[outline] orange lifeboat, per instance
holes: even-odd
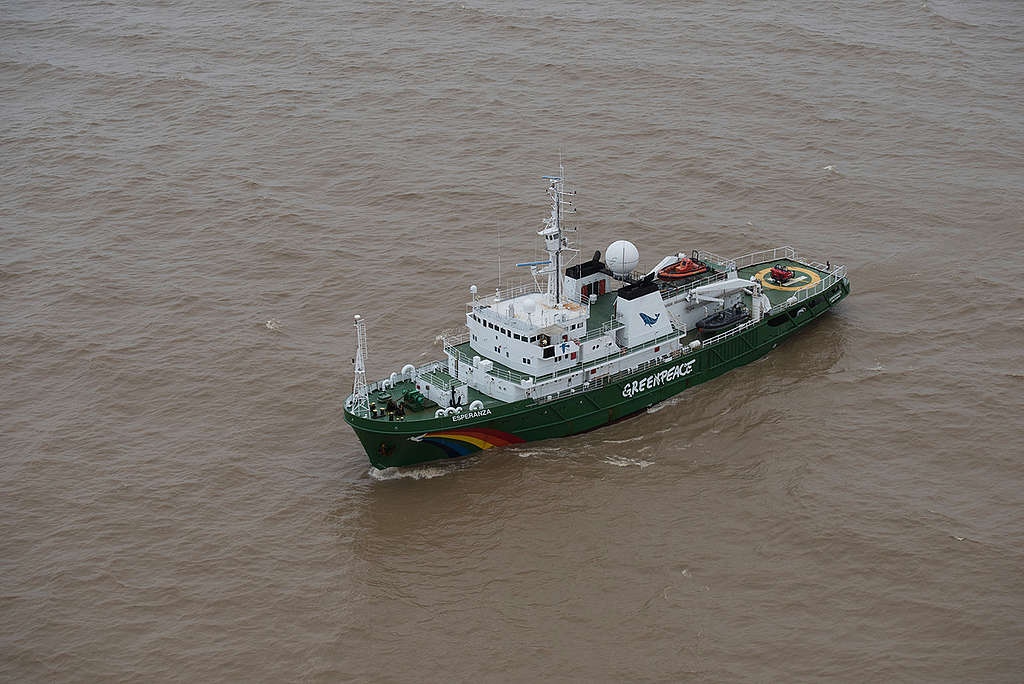
[[[691,278],[706,273],[710,270],[708,266],[696,259],[682,258],[681,260],[664,268],[658,272],[658,278],[664,280],[678,281]]]

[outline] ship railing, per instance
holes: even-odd
[[[436,360],[415,368],[413,372],[414,377],[438,370],[447,370],[447,365],[444,361]]]
[[[467,383],[449,375],[447,367],[446,366],[439,368],[435,368],[417,376],[422,382],[434,385],[444,390],[448,390],[454,387],[459,387]]]
[[[704,250],[698,250],[698,258],[724,267],[730,270],[743,268],[754,265],[785,259],[797,262],[814,268],[819,271],[827,273],[834,273],[837,269],[829,265],[803,258],[791,246],[783,246],[772,249],[759,251],[733,258],[726,258]]]
[[[547,291],[535,282],[527,282],[500,291],[493,295],[475,298],[466,304],[468,312],[485,308],[493,308],[500,302],[516,298],[525,294],[532,294],[545,295]],[[588,316],[590,309],[589,299],[581,297],[581,293],[562,292],[562,299],[582,308]],[[521,320],[519,324],[526,325]]]
[[[578,342],[584,342],[604,336],[620,328],[624,327],[624,324],[614,319],[611,319],[597,328],[578,338]]]
[[[629,275],[625,277],[626,281],[633,283],[641,281],[648,275],[648,272],[642,271],[632,271]]]
[[[696,252],[696,257],[698,260],[714,264],[724,268],[728,271],[736,269],[735,268],[734,260],[720,256],[710,251],[697,249]]]
[[[817,270],[827,274],[835,273],[840,268],[846,268],[841,266],[836,266],[828,264],[822,264],[822,263],[803,258],[798,256],[793,260],[797,261],[803,265],[809,266]]]
[[[474,297],[473,301],[467,303],[467,307],[471,308],[477,308],[481,306],[492,306],[497,302],[511,299],[526,294],[542,293],[543,291],[538,283],[534,281],[530,281],[514,285],[502,290],[498,290],[495,294],[487,296]]]
[[[708,252],[707,257],[711,260],[723,265],[731,266],[731,270],[736,270],[754,265],[782,259],[796,259],[796,251],[790,246],[782,246],[772,249],[759,251],[725,260]]]
[[[445,348],[452,347],[468,342],[470,339],[470,334],[468,331],[463,333],[449,333],[447,332],[443,333],[439,336],[443,342]]]
[[[699,279],[689,281],[675,285],[661,281],[660,284],[660,290],[663,298],[669,298],[677,296],[699,286],[706,285],[723,279],[727,277],[726,273],[717,271],[710,275]],[[628,276],[634,283],[644,279],[648,274],[647,272],[635,271]],[[718,263],[717,259],[721,259],[721,257],[716,257],[708,260]]]
[[[710,284],[723,279],[727,277],[726,273],[717,271],[712,274],[712,275],[675,286],[666,287],[661,291],[663,299],[671,299],[679,296],[697,287]]]
[[[741,325],[702,341],[702,347],[706,347],[714,345],[738,334],[758,324],[751,320]]]
[[[846,276],[847,270],[846,266],[838,266],[829,274],[821,278],[821,280],[812,286],[799,290],[795,293],[796,301],[793,305],[824,292],[832,287]]]
[[[608,381],[608,376],[603,376],[590,381],[586,381],[579,385],[562,390],[558,392],[534,398],[534,404],[544,404],[568,396],[578,393],[593,390],[604,386]]]
[[[447,365],[445,361],[435,360],[415,368],[412,374],[414,378],[434,371],[441,370],[447,373]],[[384,378],[367,383],[367,389],[369,393],[383,388],[384,383],[390,385],[390,378]],[[400,372],[397,379],[402,380],[407,379]]]
[[[531,377],[525,374],[516,373],[497,367],[493,367],[488,373],[489,375],[518,384],[524,377]],[[473,366],[473,357],[452,346],[445,344],[444,349],[445,353],[457,359],[458,363]],[[483,356],[480,360],[488,360]]]
[[[673,352],[657,357],[653,358],[641,363],[636,366],[618,371],[605,377],[608,381],[613,382],[634,374],[644,371],[652,367],[662,364],[672,358],[677,358],[693,352],[689,347],[681,347]]]
[[[582,369],[587,369],[597,365],[603,364],[618,358],[624,357],[650,347],[659,345],[669,340],[682,337],[685,333],[673,325],[673,330],[668,333],[631,348],[621,348],[616,352],[582,364]],[[580,366],[575,366],[556,374],[552,374],[548,377],[556,377],[560,375],[565,375],[579,370]]]
[[[563,293],[563,296],[568,300],[583,307],[589,316],[590,305],[589,296],[585,299],[582,295],[582,292],[575,292],[573,293]]]

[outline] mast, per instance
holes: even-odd
[[[560,165],[560,175],[542,177],[551,182],[547,192],[551,202],[551,214],[544,222],[544,228],[537,233],[545,239],[545,249],[549,254],[550,266],[539,272],[548,274],[548,294],[553,306],[560,307],[563,300],[563,290],[562,276],[564,268],[563,251],[574,252],[579,251],[570,247],[562,224],[563,216],[566,211],[562,204],[572,207],[572,202],[568,198],[577,193],[564,191],[564,166]],[[574,207],[570,212],[575,213]]]
[[[350,410],[352,414],[365,417],[369,416],[369,408],[368,391],[365,372],[365,362],[367,354],[366,345],[365,321],[358,314],[354,316],[354,325],[356,332],[356,354],[354,360],[354,379],[352,404]]]

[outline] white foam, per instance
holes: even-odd
[[[618,440],[604,440],[603,439],[604,443],[613,444],[619,444],[637,441],[644,439],[646,435],[639,435],[635,437]]]
[[[378,469],[371,466],[368,471],[369,476],[374,479],[380,481],[396,480],[405,478],[417,480],[430,479],[447,475],[459,469],[457,467],[449,466],[438,466],[424,466],[400,468],[396,467],[391,467],[383,469]]]
[[[653,414],[666,408],[677,405],[679,403],[687,399],[683,397],[680,394],[665,400],[646,409],[646,413]],[[658,432],[663,432],[663,430]]]
[[[268,319],[265,324],[266,328],[273,331],[278,332],[282,330],[282,327],[280,321],[276,319]]]
[[[509,453],[513,453],[522,458],[541,458],[558,457],[562,456],[565,452],[564,448],[548,447],[523,448],[526,446],[521,444],[509,449]]]
[[[619,467],[637,466],[642,470],[656,463],[651,461],[633,459],[624,457],[611,456],[603,459],[603,462]]]

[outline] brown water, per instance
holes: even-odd
[[[0,8],[0,267],[3,376],[0,495],[0,679],[8,681],[1021,681],[1024,677],[1024,253],[1024,3],[992,1],[562,4],[465,0],[409,3],[4,2]],[[544,203],[542,175],[557,171],[559,147],[577,188],[586,253],[628,237],[651,265],[665,253],[703,247],[727,256],[784,244],[849,267],[855,291],[834,313],[768,356],[636,418],[583,436],[495,451],[451,465],[373,474],[338,406],[351,387],[352,313],[369,319],[370,377],[439,356],[433,335],[460,322],[469,285],[494,288],[499,235],[503,265],[533,254]]]

